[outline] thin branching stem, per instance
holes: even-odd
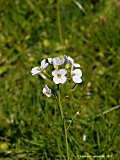
[[[97,115],[97,117],[100,117],[101,115],[105,115],[113,111],[118,109],[119,107],[120,109],[120,105],[118,105],[116,106],[111,108]]]
[[[60,93],[59,84],[58,86],[58,102],[61,115],[62,121],[63,121],[64,129],[66,144],[67,158],[67,160],[71,159],[69,158],[69,154],[68,139],[67,132],[66,123],[64,117],[63,111],[61,103]],[[61,21],[60,10],[60,0],[57,0],[57,22],[59,34],[60,41],[63,46],[64,46],[63,38],[62,33]]]
[[[58,102],[61,115],[62,121],[63,121],[64,129],[65,136],[66,144],[67,160],[71,159],[69,157],[69,151],[68,138],[67,131],[66,124],[64,116],[62,107],[61,102],[60,94],[60,90],[59,88],[58,95]]]

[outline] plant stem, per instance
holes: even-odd
[[[98,114],[97,117],[102,116],[100,115],[105,115],[119,108],[120,108],[120,105],[118,105],[116,106],[111,108],[107,110],[102,113]]]
[[[69,153],[68,140],[67,131],[66,124],[64,116],[62,107],[61,103],[60,94],[60,90],[59,88],[58,95],[58,102],[61,115],[62,121],[63,121],[64,129],[65,136],[66,144],[67,158],[67,160],[71,159],[69,157]]]

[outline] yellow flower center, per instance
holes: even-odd
[[[62,75],[61,74],[57,74],[57,77],[60,78],[61,78]]]
[[[46,94],[50,95],[48,94],[50,94],[49,90],[46,90]]]
[[[57,70],[58,70],[58,66],[56,65],[53,67]]]

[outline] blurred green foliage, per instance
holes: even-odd
[[[42,90],[45,82],[37,76],[32,77],[30,72],[32,67],[39,65],[42,58],[57,56],[65,54],[73,57],[77,63],[80,63],[83,74],[83,83],[76,88],[75,92],[69,92],[68,88],[64,84],[62,95],[63,97],[62,102],[68,126],[72,117],[79,111],[80,113],[73,122],[69,130],[68,136],[69,142],[69,148],[71,159],[78,160],[80,155],[112,155],[111,159],[119,160],[120,154],[120,111],[116,110],[101,117],[95,118],[98,114],[115,106],[120,104],[120,18],[120,2],[117,0],[85,0],[87,1],[78,0],[85,10],[85,14],[72,0],[60,0],[60,9],[62,32],[64,41],[64,45],[60,43],[57,21],[57,17],[56,0],[1,0],[0,3],[0,159],[13,160],[33,160],[42,159],[40,160],[66,159],[65,156],[64,136],[60,127],[62,123],[59,115],[59,111],[56,102],[50,98],[43,97]],[[83,141],[83,134],[87,135],[86,142]],[[57,108],[57,115],[53,114]]]

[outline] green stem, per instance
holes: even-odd
[[[60,94],[60,89],[58,92],[58,102],[61,115],[62,121],[63,121],[64,129],[65,136],[66,144],[67,158],[67,160],[71,159],[69,157],[69,151],[68,140],[67,131],[66,124],[64,116],[62,107],[61,103]]]
[[[120,108],[120,105],[118,105],[116,106],[111,108],[107,110],[102,113],[101,113],[98,115],[96,116],[98,117],[102,115],[104,115],[117,109]]]
[[[73,121],[77,116],[77,112],[72,118],[69,125],[68,124],[67,131],[68,131]]]

